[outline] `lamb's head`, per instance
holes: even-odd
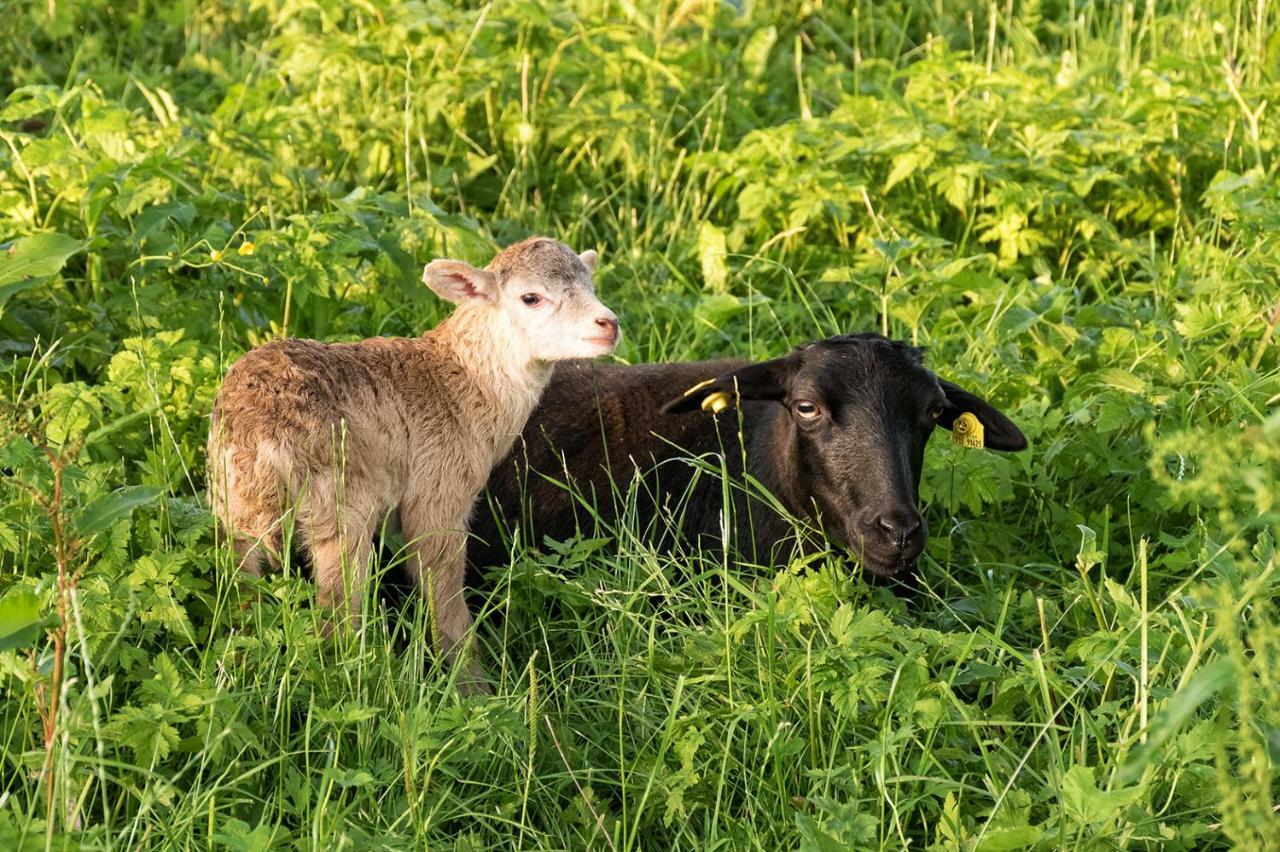
[[[911,571],[924,546],[927,531],[916,504],[926,444],[936,427],[970,429],[969,416],[982,426],[980,446],[1005,452],[1026,448],[1025,436],[1004,414],[983,399],[939,377],[923,366],[920,349],[873,334],[850,334],[806,345],[783,357],[747,366],[699,384],[665,406],[667,412],[719,411],[738,400],[770,403],[761,414],[767,421],[780,495],[798,515],[819,518],[829,537],[850,549],[874,575],[895,576]]]
[[[613,351],[621,335],[616,315],[596,297],[592,276],[597,257],[592,249],[579,254],[557,240],[536,236],[506,248],[483,270],[457,260],[436,260],[425,266],[424,282],[441,297],[474,310],[483,310],[498,325],[505,341],[535,361],[547,362],[604,355]]]

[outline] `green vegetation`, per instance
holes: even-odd
[[[26,847],[779,849],[1276,848],[1280,843],[1280,576],[1275,547],[1280,521],[1280,12],[1268,1],[1091,2],[500,2],[461,10],[448,1],[18,2],[6,5],[0,43],[0,282],[0,848]],[[497,694],[460,700],[431,651],[426,605],[413,596],[352,635],[323,641],[309,583],[296,568],[241,589],[202,500],[206,419],[224,366],[249,347],[284,333],[334,340],[421,332],[443,315],[418,278],[433,256],[485,261],[494,248],[535,232],[601,251],[600,294],[623,318],[626,361],[769,354],[829,333],[873,328],[923,344],[938,372],[985,392],[1025,429],[1033,450],[1010,458],[933,442],[923,489],[931,535],[919,599],[908,606],[837,557],[778,568],[724,564],[705,554],[658,555],[631,541],[542,543],[493,575],[478,633]]]

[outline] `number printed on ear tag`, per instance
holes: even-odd
[[[965,412],[958,416],[952,424],[952,442],[960,446],[974,448],[984,448],[984,427],[975,415],[969,412]]]

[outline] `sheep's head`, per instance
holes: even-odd
[[[617,318],[596,296],[592,276],[597,256],[591,249],[580,254],[551,238],[534,237],[506,248],[483,270],[456,260],[435,260],[426,266],[423,279],[434,292],[452,302],[487,309],[500,324],[509,345],[518,347],[533,361],[549,362],[568,359],[595,357],[613,352],[621,335]]]
[[[663,408],[670,413],[700,409],[716,412],[739,401],[766,401],[778,407],[761,413],[771,419],[772,452],[768,458],[793,512],[818,519],[829,537],[848,548],[872,573],[888,577],[909,573],[923,549],[928,532],[916,506],[925,445],[938,425],[949,430],[965,412],[980,423],[985,448],[1013,452],[1027,447],[1023,434],[1006,416],[982,399],[938,377],[923,366],[920,349],[873,334],[841,335],[805,346],[781,358],[746,366],[696,386]],[[733,410],[719,416],[735,417]]]

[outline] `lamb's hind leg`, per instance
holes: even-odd
[[[262,566],[264,561],[276,566],[280,563],[283,544],[281,532],[282,518],[266,513],[255,513],[250,515],[242,516],[236,521],[236,528],[231,534],[237,566],[241,572],[255,578],[262,577]]]
[[[362,612],[372,548],[371,535],[365,530],[354,528],[341,533],[312,541],[311,548],[313,559],[318,603],[339,611],[347,615],[353,628],[358,627]],[[324,628],[326,634],[332,631],[332,623],[326,622]]]
[[[409,561],[409,567],[423,593],[431,602],[434,628],[433,639],[438,649],[452,662],[464,665],[457,684],[461,692],[492,692],[482,667],[474,658],[470,644],[473,621],[464,597],[466,535],[465,518],[453,528],[441,528],[439,522],[432,523],[436,513],[421,505],[401,505],[400,512],[402,530],[413,555]]]
[[[280,560],[282,548],[282,510],[277,483],[249,473],[240,475],[231,467],[230,459],[212,451],[209,478],[211,508],[224,534],[231,539],[238,569],[252,577],[261,577],[263,559],[276,563]]]
[[[312,558],[314,578],[317,586],[317,600],[322,605],[344,610],[350,618],[353,627],[358,626],[367,584],[374,532],[375,514],[371,507],[363,505],[337,506],[323,488],[312,487],[304,518],[300,520]],[[325,633],[332,631],[332,624],[325,622]]]

